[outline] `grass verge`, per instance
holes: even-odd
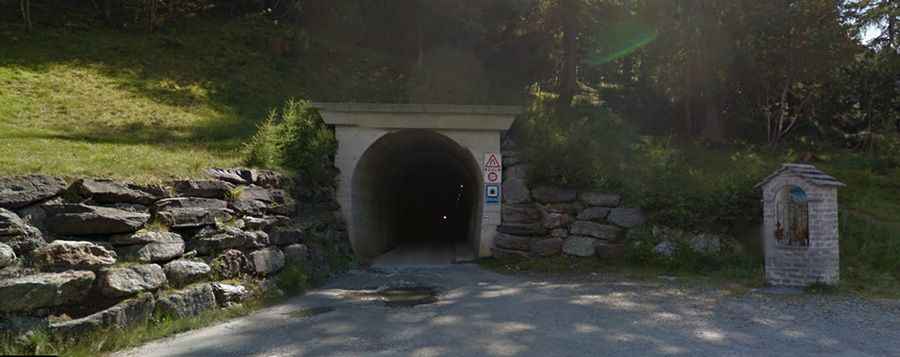
[[[38,331],[23,338],[16,339],[8,336],[0,338],[0,355],[56,355],[78,357],[96,356],[128,348],[135,347],[150,341],[174,335],[182,332],[214,325],[227,320],[246,315],[272,303],[261,299],[246,302],[240,305],[223,309],[210,310],[193,317],[176,319],[166,318],[156,318],[146,323],[133,326],[129,328],[118,328],[98,331],[73,339],[65,339],[59,336],[54,336],[42,331]]]

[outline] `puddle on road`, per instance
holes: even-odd
[[[401,288],[389,288],[368,292],[358,292],[350,294],[350,297],[362,300],[377,300],[381,301],[388,307],[411,307],[421,305],[432,304],[437,302],[437,290],[432,287],[405,287]]]
[[[335,307],[326,306],[321,307],[306,308],[295,310],[285,314],[289,316],[295,318],[306,318],[323,314],[335,311]]]
[[[436,292],[434,288],[426,287],[415,287],[411,288],[403,288],[385,289],[375,294],[380,295],[386,306],[391,307],[410,307],[420,305],[431,304],[437,302]]]

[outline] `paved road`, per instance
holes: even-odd
[[[179,335],[120,354],[124,356],[533,356],[637,355],[734,356],[789,355],[900,356],[900,304],[892,301],[870,301],[844,296],[791,296],[748,293],[736,295],[714,288],[666,280],[638,282],[600,275],[576,279],[505,276],[483,270],[473,265],[457,265],[440,268],[407,268],[391,271],[353,272],[310,294],[228,323]],[[360,290],[406,286],[435,286],[440,292],[437,303],[401,308],[385,306],[382,302],[360,297]],[[325,306],[334,310],[311,316],[296,311]]]

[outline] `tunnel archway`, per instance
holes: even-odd
[[[446,249],[451,246],[465,246],[476,252],[481,229],[481,210],[482,178],[478,163],[470,151],[450,138],[435,131],[424,129],[407,129],[387,133],[374,142],[360,157],[352,177],[352,215],[351,234],[353,247],[357,255],[367,260],[399,247],[412,245]]]

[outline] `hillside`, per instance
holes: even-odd
[[[196,175],[204,167],[237,165],[241,163],[240,149],[243,140],[253,133],[256,123],[286,98],[304,96],[304,67],[296,64],[297,59],[272,55],[269,51],[267,38],[278,29],[267,23],[245,19],[226,23],[213,21],[197,22],[181,32],[174,30],[155,34],[115,32],[101,29],[93,30],[49,29],[29,34],[11,31],[0,31],[0,140],[0,176],[36,172],[67,176],[100,176],[147,181]]]

